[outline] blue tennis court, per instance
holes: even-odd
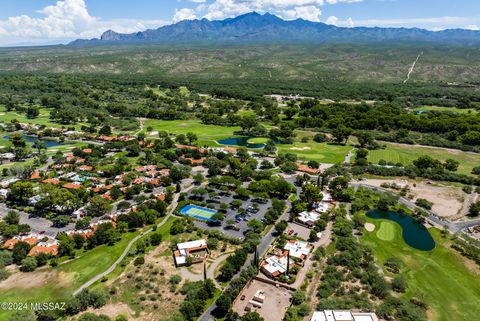
[[[187,205],[183,207],[182,207],[179,212],[184,215],[187,215],[201,220],[210,221],[216,221],[212,218],[216,213],[217,215],[217,211],[207,208],[195,205]]]

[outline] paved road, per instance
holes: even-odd
[[[480,219],[470,220],[465,221],[453,222],[447,220],[437,215],[431,211],[421,208],[411,201],[400,196],[399,201],[400,203],[413,211],[420,210],[424,211],[428,213],[427,219],[429,222],[441,227],[442,228],[446,226],[451,233],[458,233],[467,228],[480,224]],[[353,182],[349,184],[351,188],[352,187],[356,188],[360,187],[378,191],[398,196],[390,191],[386,189],[379,187],[359,182]]]
[[[258,253],[259,258],[265,255],[267,251],[271,245],[276,236],[273,227],[262,239],[261,244],[257,247]],[[205,312],[198,318],[198,321],[214,321],[215,317],[212,314],[216,307],[215,301],[211,306],[209,306]],[[244,264],[239,270],[236,275],[232,279],[237,278],[240,274],[242,270],[250,265],[253,258],[253,254],[250,254]],[[289,220],[289,214],[291,206],[290,202],[287,202],[287,208],[277,221],[284,220]],[[299,193],[300,189],[297,187],[297,196]]]
[[[97,275],[79,287],[72,295],[76,295],[96,282],[100,280],[105,276],[114,271],[115,269],[121,262],[129,252],[131,248],[136,241],[152,232],[153,231],[152,227],[134,238],[129,242],[120,257],[105,271]],[[179,194],[176,194],[170,206],[170,209],[168,213],[163,219],[157,226],[158,227],[164,224],[173,213],[178,204]],[[194,186],[189,186],[185,191],[190,190]]]

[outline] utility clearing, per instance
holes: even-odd
[[[410,79],[410,77],[412,73],[413,72],[416,65],[420,58],[423,54],[423,50],[417,57],[410,68],[408,72],[407,77],[403,82],[404,84],[408,82]]]

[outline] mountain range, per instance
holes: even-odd
[[[207,42],[222,43],[249,43],[340,43],[404,41],[409,42],[425,42],[468,45],[480,44],[480,31],[460,29],[453,29],[438,31],[432,31],[416,28],[399,28],[359,27],[351,28],[339,27],[318,22],[307,21],[302,19],[290,20],[284,20],[274,15],[268,13],[262,14],[252,12],[234,18],[212,21],[206,19],[196,20],[186,20],[170,25],[131,34],[123,34],[110,30],[103,33],[100,39],[82,40],[77,40],[71,43],[73,45],[115,43],[130,43],[135,42],[150,43],[203,43]]]

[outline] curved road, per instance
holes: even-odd
[[[117,266],[118,266],[128,253],[135,242],[146,235],[153,231],[152,227],[134,238],[128,243],[125,249],[118,259],[105,271],[97,275],[79,287],[73,294],[74,296],[103,278],[105,276],[114,271]],[[173,212],[177,206],[178,202],[179,194],[176,194],[170,206],[171,207],[169,212],[157,226],[158,227],[164,224],[173,213]],[[185,190],[186,191],[194,187],[193,185]]]

